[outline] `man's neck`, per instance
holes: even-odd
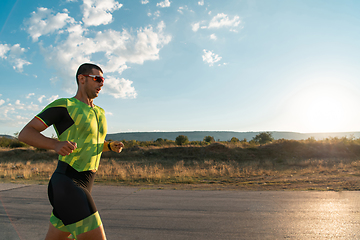
[[[83,94],[82,94],[78,91],[76,95],[73,97],[82,102],[83,102],[91,107],[94,107],[93,100],[94,99],[89,99],[88,97]]]

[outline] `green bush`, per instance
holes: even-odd
[[[271,133],[269,132],[262,132],[258,134],[253,138],[253,140],[255,143],[264,144],[271,142],[275,139],[273,138]]]
[[[182,146],[180,145],[185,145],[189,143],[188,137],[183,135],[179,135],[175,140],[176,144]]]
[[[125,148],[131,148],[135,146],[138,146],[139,145],[137,141],[135,140],[130,140],[128,141],[124,140],[122,141],[123,143]]]
[[[14,141],[10,144],[10,148],[18,148],[25,147],[28,145],[24,143],[17,140],[18,141]]]
[[[210,136],[205,136],[203,140],[203,141],[207,143],[211,143],[215,142],[215,141],[214,137]]]
[[[15,148],[24,147],[28,146],[24,143],[19,141],[20,140],[3,137],[0,137],[0,147],[9,148]]]

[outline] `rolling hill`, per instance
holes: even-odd
[[[184,135],[188,137],[189,141],[202,141],[205,136],[212,136],[216,140],[225,141],[229,141],[233,137],[235,137],[242,141],[245,137],[248,141],[261,132],[244,132],[222,131],[186,131],[182,132],[128,132],[122,133],[108,134],[106,138],[108,140],[127,140],[148,141],[155,140],[159,138],[171,140],[175,140],[178,135]],[[360,132],[351,132],[329,133],[307,133],[285,132],[278,132],[274,131],[276,132],[271,132],[273,137],[276,139],[281,139],[298,140],[307,139],[313,137],[318,140],[331,137],[336,137],[340,138],[345,137],[351,138],[352,137],[356,138],[360,138]]]

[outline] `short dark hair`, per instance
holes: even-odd
[[[85,74],[90,74],[92,73],[92,69],[94,69],[98,70],[102,73],[103,73],[102,69],[98,66],[94,64],[89,63],[85,63],[81,65],[80,65],[77,71],[76,76],[76,80],[77,84],[79,84],[78,75]]]

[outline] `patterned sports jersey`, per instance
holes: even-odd
[[[92,107],[74,98],[63,98],[54,101],[44,108],[36,117],[38,119],[47,127],[53,125],[58,137],[59,141],[69,141],[77,143],[77,148],[70,154],[66,156],[59,155],[59,160],[67,163],[79,172],[98,169],[100,159],[102,152],[107,131],[107,125],[104,110],[98,106]]]

